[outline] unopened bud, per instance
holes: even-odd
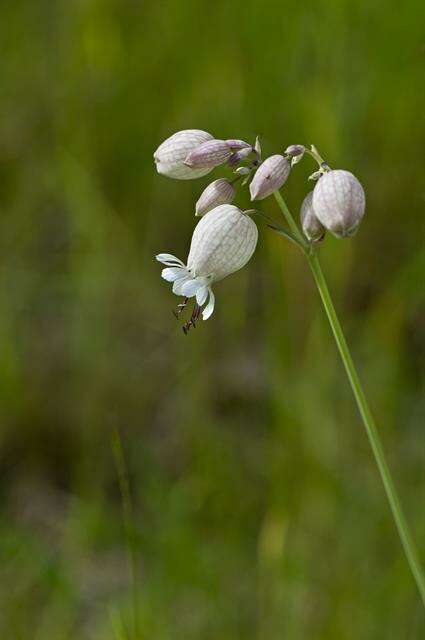
[[[232,150],[224,140],[218,140],[214,139],[206,142],[197,147],[187,155],[184,164],[193,168],[213,168],[225,162],[232,154]]]
[[[228,204],[232,202],[236,193],[234,186],[227,180],[222,178],[214,181],[205,188],[196,204],[196,216],[201,216],[221,204]]]
[[[313,195],[313,190],[307,194],[302,204],[300,215],[301,224],[304,234],[310,242],[317,242],[323,239],[325,233],[325,229],[315,214],[312,203]]]
[[[316,185],[313,194],[313,206],[315,214],[325,228],[338,237],[346,237],[354,234],[364,214],[365,208],[365,195],[361,184],[353,174],[344,170],[331,170],[323,175]]]
[[[260,166],[256,172],[254,177],[250,185],[251,200],[260,200],[265,198],[278,189],[284,184],[290,172],[290,165],[286,158],[280,155],[273,155],[266,159]]]
[[[213,140],[213,136],[205,131],[194,129],[178,131],[165,140],[157,149],[154,154],[154,159],[158,173],[171,178],[180,179],[191,179],[201,177],[210,172],[211,168],[192,169],[185,165],[184,161],[187,155],[194,149],[206,141]]]
[[[225,141],[228,146],[233,150],[238,150],[246,148],[251,148],[250,144],[242,140],[232,139],[230,139]]]
[[[294,157],[298,156],[303,155],[305,151],[305,147],[303,145],[295,144],[296,145],[291,145],[285,150],[285,154]]]
[[[247,147],[235,152],[229,157],[228,162],[229,166],[234,166],[245,159],[251,154],[253,150],[252,147]]]

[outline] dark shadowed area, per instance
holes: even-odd
[[[264,154],[280,153],[291,143],[315,144],[333,167],[351,170],[366,188],[367,212],[356,238],[340,241],[329,236],[320,249],[321,261],[369,397],[412,532],[424,559],[424,272],[424,18],[422,2],[228,2],[104,0],[14,0],[0,8],[0,353],[0,636],[9,640],[359,640],[419,640],[425,633],[423,610],[392,520],[370,448],[308,268],[298,248],[267,229],[261,219],[258,249],[248,267],[217,285],[215,315],[185,337],[171,312],[178,301],[161,277],[154,254],[167,251],[185,259],[194,225],[194,203],[210,180],[231,174],[226,167],[196,181],[173,181],[155,173],[152,154],[161,141],[179,129],[201,128],[220,138],[261,139]],[[305,157],[282,190],[296,216],[315,164]],[[257,205],[268,216],[281,219],[275,200],[271,197]],[[251,207],[246,188],[235,200],[244,209]],[[127,479],[134,507],[128,509]]]

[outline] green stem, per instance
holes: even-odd
[[[133,519],[133,506],[131,494],[129,478],[120,435],[118,430],[115,430],[112,436],[111,444],[115,462],[122,502],[123,520],[125,534],[128,553],[129,565],[131,574],[132,590],[133,628],[133,636],[134,640],[139,639],[139,619],[138,608],[139,596],[138,581],[137,558],[137,550],[135,540],[135,533]]]
[[[317,255],[312,252],[304,251],[313,275],[343,363],[361,416],[363,421],[394,519],[406,557],[425,607],[425,580],[414,543],[397,494],[390,470],[386,461],[383,449],[376,425],[367,401],[340,323],[335,310]],[[302,236],[287,206],[279,192],[275,192],[276,199],[293,233],[298,237]]]
[[[282,196],[279,191],[275,191],[273,195],[274,195],[277,202],[282,211],[289,226],[291,230],[295,237],[299,240],[302,245],[306,245],[305,240],[298,228],[298,227],[293,218]]]

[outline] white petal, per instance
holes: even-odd
[[[209,291],[207,286],[204,286],[199,289],[198,290],[196,294],[196,301],[199,306],[202,306],[205,302],[207,298],[208,294],[208,290]]]
[[[209,288],[209,301],[202,313],[203,320],[207,320],[212,314],[214,310],[215,304],[215,297],[213,292],[211,288]]]
[[[183,295],[182,290],[183,285],[189,280],[190,280],[190,276],[186,276],[186,277],[176,280],[173,285],[172,290],[174,294],[179,295]]]
[[[162,278],[169,282],[173,282],[186,276],[187,272],[185,268],[179,267],[168,267],[163,269],[161,275]]]
[[[164,253],[160,253],[155,256],[156,260],[168,266],[179,266],[183,267],[185,266],[183,262],[178,258],[170,254]]]
[[[184,284],[182,288],[182,294],[187,297],[193,297],[202,286],[203,286],[201,282],[196,279],[188,279]]]

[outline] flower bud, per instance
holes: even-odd
[[[191,129],[177,132],[163,142],[154,153],[154,159],[158,173],[172,178],[181,179],[191,179],[201,177],[210,172],[211,168],[192,169],[185,165],[184,161],[190,151],[207,141],[213,139],[213,136],[203,130]]]
[[[196,216],[201,216],[219,205],[223,204],[232,203],[236,193],[234,186],[227,180],[222,178],[214,181],[205,188],[196,204]]]
[[[179,259],[170,254],[162,253],[157,255],[156,259],[167,266],[162,272],[162,276],[166,281],[174,283],[172,289],[174,294],[188,298],[195,297],[196,303],[191,319],[183,328],[185,333],[194,325],[201,313],[200,308],[205,305],[202,311],[202,316],[205,321],[212,315],[215,304],[215,296],[212,289],[214,283],[239,270],[249,261],[255,249],[258,237],[258,230],[256,225],[246,212],[243,212],[233,205],[225,204],[217,207],[210,211],[199,221],[193,233],[189,254],[186,265]],[[187,299],[180,308],[187,304]]]
[[[242,140],[232,139],[230,139],[225,141],[228,146],[233,150],[238,150],[247,148],[251,148],[251,145],[246,142]]]
[[[325,233],[325,229],[316,216],[314,211],[312,202],[313,196],[313,190],[306,195],[301,207],[300,218],[302,227],[304,234],[310,242],[317,242],[323,239]]]
[[[206,168],[211,169],[225,162],[232,154],[232,150],[224,140],[219,140],[213,139],[203,143],[191,151],[186,157],[184,162],[187,166],[198,169]]]
[[[251,154],[253,150],[252,147],[247,147],[235,152],[229,157],[228,162],[229,166],[234,166],[245,159]]]
[[[354,234],[364,214],[365,208],[365,195],[361,184],[353,174],[344,170],[331,170],[323,175],[316,184],[313,194],[313,206],[315,214],[324,227],[338,237],[346,237]]]
[[[273,155],[265,160],[260,166],[256,172],[254,177],[250,185],[251,200],[260,200],[265,198],[278,189],[284,184],[290,172],[290,165],[286,158],[280,155]]]
[[[305,147],[303,145],[295,144],[296,145],[291,145],[285,150],[285,154],[289,155],[292,157],[303,155],[305,151]]]

